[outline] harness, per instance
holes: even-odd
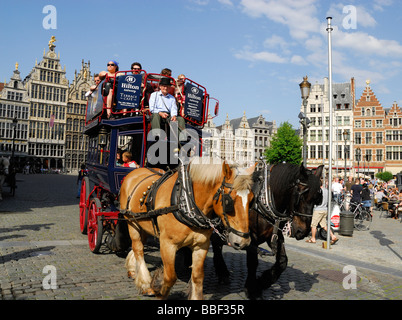
[[[177,220],[189,227],[200,229],[212,229],[225,241],[228,234],[232,232],[240,236],[249,237],[249,233],[244,233],[236,230],[231,227],[227,218],[225,210],[234,209],[233,200],[229,194],[224,193],[224,187],[230,186],[232,192],[233,185],[226,183],[224,178],[213,199],[218,201],[221,194],[223,200],[225,198],[229,203],[232,202],[232,206],[223,204],[224,208],[224,214],[226,225],[224,232],[220,233],[218,229],[223,225],[221,220],[217,215],[210,219],[202,211],[195,203],[194,195],[191,178],[188,172],[188,165],[181,164],[177,170],[169,170],[163,174],[157,172],[141,180],[133,189],[127,199],[126,208],[119,211],[131,221],[136,221],[148,219],[152,219],[155,234],[159,234],[159,228],[157,222],[157,217],[171,212]],[[171,205],[163,208],[155,209],[155,200],[157,192],[161,185],[174,175],[178,170],[178,176],[173,188],[171,196]],[[128,210],[130,202],[134,193],[141,183],[153,175],[161,176],[149,186],[148,189],[140,200],[141,206],[145,204],[146,208],[146,212],[133,212]]]
[[[286,211],[282,212],[276,208],[271,186],[271,173],[275,165],[269,166],[264,163],[263,175],[259,177],[259,186],[260,184],[258,195],[254,204],[254,207],[258,213],[267,221],[273,224],[273,233],[271,238],[272,250],[273,251],[272,255],[276,255],[276,245],[278,238],[278,232],[281,231],[285,235],[289,235],[291,228],[291,221],[294,216],[300,216],[311,217],[312,215],[303,213],[293,210],[289,212]],[[297,206],[300,201],[301,196],[309,190],[308,185],[298,179],[293,183],[291,184],[289,188],[296,192],[296,197],[295,206]],[[280,223],[287,221],[283,229],[279,228]],[[299,186],[307,187],[304,189],[300,191]]]

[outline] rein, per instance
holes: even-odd
[[[157,191],[162,184],[176,172],[170,171],[165,173],[147,189],[150,190],[140,200],[143,204],[146,196],[146,200],[147,212],[133,212],[128,209],[132,197],[135,191],[141,183],[151,176],[148,176],[143,179],[134,187],[127,200],[126,209],[120,210],[123,215],[132,217],[127,220],[136,220],[153,219],[154,226],[159,230],[156,220],[157,217],[164,214],[173,213],[177,220],[188,226],[203,229],[212,229],[225,241],[228,234],[231,232],[246,238],[251,234],[238,231],[231,227],[224,211],[224,216],[226,224],[223,234],[219,232],[218,228],[222,223],[218,217],[211,219],[206,216],[198,207],[195,202],[191,179],[188,173],[188,165],[181,165],[177,180],[173,188],[172,194],[178,193],[174,198],[172,195],[172,205],[164,208],[154,209],[154,199]],[[230,187],[232,192],[233,185],[226,183],[224,178],[220,187],[214,197],[221,194],[227,196],[233,201],[229,194],[224,194],[224,187]]]

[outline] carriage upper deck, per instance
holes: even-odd
[[[116,161],[119,152],[127,151],[131,153],[133,160],[140,168],[148,164],[147,151],[149,147],[155,140],[149,139],[148,134],[151,129],[149,103],[150,94],[159,90],[158,86],[161,78],[169,78],[171,83],[169,93],[176,97],[177,104],[180,109],[180,115],[185,121],[186,129],[193,129],[199,140],[199,152],[202,152],[201,130],[207,120],[210,97],[205,87],[186,77],[179,90],[174,78],[151,73],[141,70],[140,74],[132,74],[132,71],[119,71],[114,78],[105,78],[90,95],[88,100],[84,133],[89,136],[89,147],[87,163],[90,173],[90,180],[95,184],[116,195],[120,188],[121,182],[125,175],[133,169],[132,167],[124,167]],[[111,89],[113,93],[112,105],[108,108],[107,97]],[[166,140],[172,141],[168,136]]]

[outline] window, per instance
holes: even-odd
[[[379,128],[383,127],[383,120],[376,120],[376,127]]]
[[[368,144],[372,144],[372,133],[370,132],[366,132],[365,137],[365,143]]]
[[[383,142],[383,137],[382,132],[376,132],[376,144],[382,144]]]
[[[361,120],[356,120],[355,123],[355,128],[361,128]]]
[[[361,132],[355,132],[355,144],[361,144]]]
[[[383,161],[383,150],[381,149],[377,149],[376,152],[376,161]]]
[[[372,120],[365,120],[365,127],[368,128],[372,128]]]

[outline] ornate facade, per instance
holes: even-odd
[[[54,50],[56,46],[54,44],[55,40],[53,36],[50,42],[48,51],[44,50],[43,60],[36,64],[24,81],[24,85],[28,91],[30,98],[29,131],[28,138],[28,150],[29,154],[37,158],[42,169],[64,169],[65,149],[65,137],[68,81],[66,78],[66,70],[60,65],[60,57]]]
[[[217,156],[230,162],[235,162],[242,166],[248,166],[259,160],[259,158],[270,144],[272,134],[275,134],[277,130],[275,121],[271,122],[267,122],[263,116],[256,117],[248,119],[244,113],[243,117],[229,120],[228,114],[223,125],[216,127],[212,120],[212,118],[209,114],[208,121],[203,130],[204,134],[203,138],[204,142],[203,156]]]
[[[18,63],[16,63],[14,72],[8,83],[4,83],[0,92],[0,156],[11,156],[14,148],[14,155],[18,158],[27,156],[28,152],[28,134],[29,100],[28,93],[21,80],[20,73],[18,70]]]
[[[74,171],[78,171],[81,165],[86,162],[86,159],[88,147],[88,137],[82,133],[85,126],[85,122],[86,104],[87,100],[85,94],[94,83],[91,76],[90,67],[90,62],[85,63],[82,59],[82,63],[80,72],[75,71],[75,76],[69,88],[66,119],[66,144],[65,165],[65,169],[70,172]]]

